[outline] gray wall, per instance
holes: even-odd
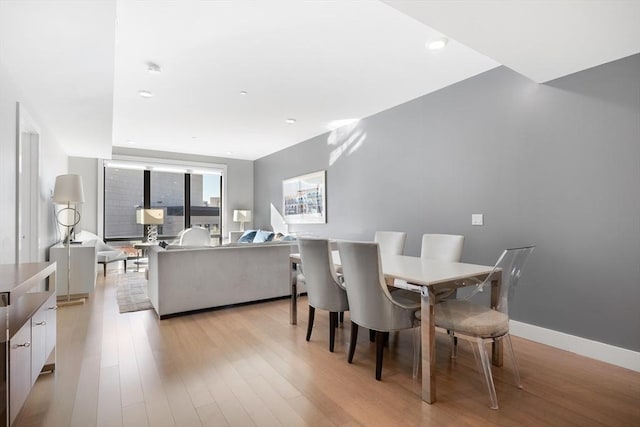
[[[492,265],[503,248],[530,243],[537,245],[511,306],[512,319],[633,350],[640,351],[640,73],[640,54],[540,85],[502,66],[493,70],[360,121],[354,129],[322,135],[258,160],[254,164],[255,227],[266,227],[269,223],[269,203],[282,207],[282,179],[319,170],[327,169],[327,224],[290,226],[292,232],[339,238],[372,239],[375,230],[403,230],[409,234],[405,253],[418,256],[422,233],[458,233],[466,236],[463,261]],[[484,213],[485,226],[471,226],[471,213]],[[332,164],[331,157],[342,150],[342,154]]]

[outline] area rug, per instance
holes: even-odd
[[[144,276],[144,273],[136,273],[130,272],[125,274],[119,274],[118,281],[117,295],[116,295],[120,313],[132,312],[151,309],[152,306],[148,296],[147,287],[147,282]]]

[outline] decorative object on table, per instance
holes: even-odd
[[[136,212],[136,224],[142,224],[147,226],[147,241],[152,243],[157,241],[158,232],[157,225],[161,225],[164,224],[164,209],[153,208],[151,209],[138,209]]]
[[[301,224],[326,223],[326,173],[324,170],[318,172],[283,180],[283,211],[286,222],[290,224]]]
[[[236,222],[240,222],[240,231],[244,231],[244,223],[247,222],[251,222],[252,218],[252,214],[251,210],[234,210],[233,213],[233,221]]]
[[[58,304],[61,305],[84,304],[85,298],[71,299],[70,295],[71,279],[71,233],[73,228],[77,226],[80,221],[80,214],[76,206],[84,201],[83,185],[81,176],[74,174],[58,175],[56,178],[53,196],[53,200],[54,204],[67,205],[56,212],[56,220],[58,224],[66,228],[66,236],[64,240],[67,248],[67,295],[66,300]]]

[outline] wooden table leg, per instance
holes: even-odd
[[[497,308],[499,301],[502,274],[497,272],[497,277],[491,281],[491,306],[494,310]],[[503,349],[502,340],[492,342],[492,364],[499,367],[503,365]]]
[[[297,324],[297,280],[295,275],[297,263],[292,260],[290,262],[290,287],[291,291],[290,314],[290,324],[295,325]]]
[[[421,292],[421,324],[422,372],[422,400],[430,404],[436,402],[436,388],[435,369],[436,365],[435,340],[435,296],[433,290],[429,287],[423,286]]]

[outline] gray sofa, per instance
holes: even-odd
[[[161,319],[177,314],[234,304],[271,299],[290,295],[290,273],[289,254],[298,246],[284,243],[271,244],[270,243],[221,246],[217,247],[164,249],[158,246],[149,248],[149,271],[148,294],[154,309]]]

